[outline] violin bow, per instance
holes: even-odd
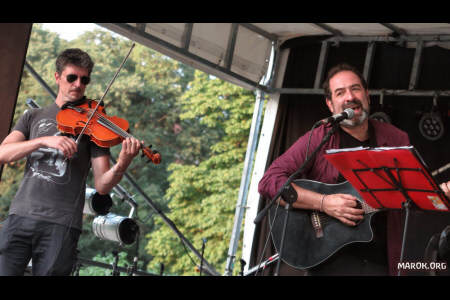
[[[80,140],[91,120],[96,113],[100,104],[103,100],[121,70],[128,58],[131,53],[131,52],[135,46],[135,43],[133,43],[126,56],[119,67],[114,76],[111,80],[106,89],[100,100],[98,102],[93,111],[91,115],[88,119],[85,125],[76,140],[76,144],[78,145]]]

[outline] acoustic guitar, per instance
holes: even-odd
[[[346,225],[337,219],[321,212],[301,209],[291,209],[289,212],[288,222],[285,237],[283,251],[281,259],[290,266],[300,269],[307,269],[316,266],[325,261],[342,248],[352,243],[363,242],[370,242],[373,238],[373,232],[371,226],[371,220],[374,214],[381,210],[374,209],[367,204],[349,182],[345,182],[337,184],[327,184],[311,180],[299,179],[292,182],[305,189],[311,190],[323,194],[335,194],[339,193],[350,194],[356,197],[360,203],[359,207],[365,210],[365,217],[355,226],[350,226]],[[282,232],[286,211],[283,207],[274,205],[269,211],[269,217],[271,229],[272,240],[278,253],[280,249]]]

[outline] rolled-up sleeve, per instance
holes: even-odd
[[[261,179],[258,186],[258,190],[261,196],[269,198],[273,198],[281,187],[282,187],[290,176],[300,168],[305,161],[308,141],[310,132],[309,132],[302,136],[284,153],[275,160],[274,160]],[[322,132],[313,132],[308,151],[309,156],[321,140]],[[310,163],[305,167],[304,172],[308,173],[312,164]]]

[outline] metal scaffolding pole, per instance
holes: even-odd
[[[256,97],[252,121],[251,125],[242,175],[239,193],[235,210],[234,225],[232,230],[224,275],[231,276],[234,267],[235,257],[240,237],[241,228],[245,211],[247,200],[249,187],[251,180],[251,175],[253,167],[255,154],[258,142],[259,134],[262,121],[262,114],[264,106],[265,91],[261,89],[256,89]],[[279,60],[279,42],[273,42],[273,49],[271,63],[271,67],[269,67],[265,77],[262,81],[264,82],[261,86],[271,87],[273,83],[275,72],[278,66]]]
[[[24,65],[26,68],[31,74],[43,87],[52,97],[54,99],[56,99],[57,95],[54,92],[47,84],[32,67],[28,63],[26,60]]]
[[[258,139],[261,121],[261,118],[264,105],[264,93],[258,89],[257,92],[253,116],[244,164],[240,187],[235,211],[234,224],[231,236],[224,275],[231,277],[235,259],[235,255],[240,237],[241,227],[243,219],[250,180],[253,165],[254,157]]]

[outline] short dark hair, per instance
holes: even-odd
[[[89,55],[85,52],[80,49],[76,48],[71,48],[65,50],[59,54],[56,60],[56,70],[60,75],[64,69],[68,64],[72,64],[78,67],[87,69],[89,74],[91,73],[94,66],[94,63]]]
[[[354,73],[354,74],[358,76],[364,89],[367,90],[368,86],[366,81],[362,74],[358,69],[353,66],[346,63],[342,63],[335,66],[328,71],[327,77],[323,84],[324,93],[327,99],[331,99],[331,96],[332,92],[331,92],[329,83],[331,78],[338,73],[344,71],[350,71]]]

